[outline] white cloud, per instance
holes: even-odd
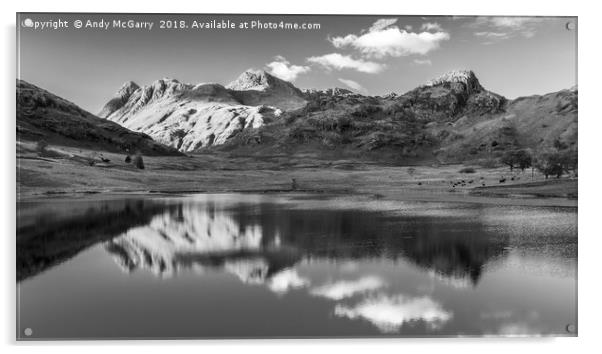
[[[285,293],[291,289],[295,289],[305,287],[311,284],[309,280],[298,275],[297,270],[287,269],[276,274],[270,278],[268,285],[269,289],[277,293],[281,294]]]
[[[348,307],[341,305],[335,306],[335,315],[352,319],[362,318],[369,321],[383,332],[389,333],[399,330],[404,323],[418,321],[424,321],[430,328],[434,329],[439,328],[452,318],[453,314],[443,309],[441,305],[428,297],[424,297],[412,298],[401,295],[388,297],[381,294],[381,296],[367,299],[352,307]]]
[[[350,297],[356,294],[378,289],[384,287],[385,283],[379,278],[371,276],[366,277],[353,281],[341,281],[321,286],[312,290],[310,294],[336,300],[340,300],[344,298]]]
[[[421,65],[432,65],[432,63],[430,59],[414,59],[413,62],[414,64]]]
[[[474,22],[469,24],[470,27],[489,29],[486,31],[482,31],[474,32],[475,36],[485,37],[491,40],[501,40],[519,36],[530,38],[535,36],[539,24],[545,20],[543,18],[533,17],[478,17]]]
[[[407,29],[401,29],[397,26],[393,26],[394,22],[381,19],[375,22],[367,31],[360,35],[352,34],[329,38],[332,44],[337,48],[341,48],[350,46],[358,50],[363,54],[369,57],[381,58],[387,56],[392,56],[396,57],[414,54],[425,54],[440,47],[441,42],[450,38],[449,34],[441,29],[439,25],[435,23],[425,23],[422,28],[428,28],[428,31],[419,32],[411,32]]]
[[[437,32],[439,31],[443,31],[442,27],[438,23],[426,22],[428,23],[424,23],[421,27],[421,30],[426,31],[433,31]]]
[[[489,17],[491,24],[497,27],[519,29],[529,24],[542,22],[540,18],[532,17]]]
[[[338,70],[347,69],[353,69],[365,73],[378,73],[384,70],[386,65],[370,61],[366,61],[361,59],[355,59],[350,56],[337,53],[326,54],[326,55],[310,57],[307,60],[312,63],[319,64],[329,69],[334,69]]]
[[[266,64],[269,69],[271,74],[283,80],[288,81],[292,81],[296,80],[299,75],[310,71],[310,67],[306,66],[291,65],[290,62],[281,56],[276,56],[273,62]]]

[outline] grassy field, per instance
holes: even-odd
[[[34,143],[18,142],[17,147],[17,180],[18,196],[21,200],[80,194],[149,192],[162,193],[218,192],[278,192],[303,191],[320,193],[364,195],[371,198],[399,200],[450,201],[519,205],[542,205],[577,206],[577,178],[550,179],[546,181],[541,174],[536,173],[532,176],[530,171],[512,173],[506,168],[483,168],[473,165],[474,173],[461,173],[464,165],[424,166],[397,166],[347,160],[322,160],[310,154],[293,156],[277,155],[260,158],[231,156],[226,153],[196,154],[188,156],[144,157],[145,169],[141,170],[124,161],[126,155],[67,147],[50,146],[45,154],[38,152]]]

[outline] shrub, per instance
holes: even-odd
[[[126,155],[125,159],[125,163],[131,163],[132,160],[130,155]]]
[[[133,162],[134,166],[135,166],[139,169],[143,169],[145,168],[143,160],[142,155],[138,154],[134,157]]]

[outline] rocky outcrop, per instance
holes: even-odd
[[[470,114],[498,113],[503,111],[507,100],[502,96],[488,91],[483,88],[473,71],[466,70],[448,72],[435,79],[429,81],[425,84],[399,97],[399,100],[403,106],[411,109],[416,113],[418,118],[425,121],[452,121],[462,115]]]
[[[134,152],[139,151],[147,155],[175,155],[180,154],[176,149],[170,148],[154,141],[146,134],[142,132],[133,132],[116,123],[97,117],[66,100],[36,86],[21,80],[17,80],[17,139],[34,140],[44,140],[50,143],[120,152]],[[125,88],[121,93],[125,95],[134,87]],[[117,101],[113,99],[113,106],[118,105]]]
[[[454,89],[460,91],[465,91],[469,94],[475,93],[484,90],[480,84],[478,79],[472,70],[455,70],[446,73],[434,79],[428,81],[425,85],[430,87],[435,86],[448,85]]]

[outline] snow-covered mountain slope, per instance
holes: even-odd
[[[302,107],[305,103],[302,93],[291,84],[260,71],[248,70],[226,88],[219,84],[210,83],[194,85],[182,83],[174,79],[161,79],[147,86],[140,87],[132,82],[125,83],[102,109],[100,116],[106,118],[132,130],[146,133],[157,141],[184,151],[192,151],[203,147],[222,144],[243,130],[262,126],[265,122],[279,116],[283,109],[288,110]]]

